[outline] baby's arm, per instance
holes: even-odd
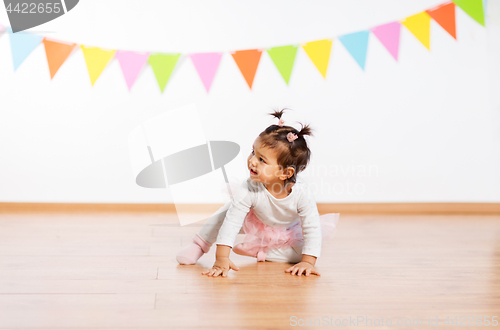
[[[319,257],[321,253],[322,236],[320,218],[316,203],[312,193],[308,186],[306,186],[301,191],[298,202],[297,208],[297,212],[301,220],[301,223],[304,240],[304,244],[302,250],[303,254],[315,257]]]
[[[226,245],[230,247],[233,247],[236,237],[243,225],[244,220],[254,203],[254,195],[250,190],[248,180],[243,182],[238,190],[235,194],[222,225],[219,231],[217,239],[215,243],[218,245]]]
[[[226,277],[230,269],[238,271],[239,269],[229,258],[231,247],[224,245],[217,245],[216,256],[216,260],[212,268],[202,273],[202,275],[214,276],[215,277],[221,275],[224,277]]]
[[[243,224],[243,222],[250,209],[253,204],[253,198],[250,193],[247,181],[243,182],[235,196],[227,212],[223,223],[219,231],[216,243],[217,247],[216,254],[216,260],[212,269],[202,273],[203,275],[216,276],[221,274],[224,278],[230,269],[237,270],[239,269],[229,258],[230,251],[239,232]]]
[[[302,257],[302,261],[300,262],[306,262],[314,266],[316,262],[317,258],[317,257],[309,255],[303,254]]]
[[[289,275],[294,275],[301,276],[303,272],[304,274],[305,272],[305,276],[309,276],[311,274],[315,274],[319,276],[322,275],[315,269],[315,265],[317,258],[318,257],[312,255],[302,254],[302,261],[289,268],[284,271],[291,274]]]
[[[320,275],[315,268],[315,263],[321,252],[322,235],[319,214],[313,195],[308,186],[305,186],[300,195],[297,208],[297,212],[301,219],[302,230],[304,239],[304,244],[302,250],[302,261],[299,263],[285,270],[285,272],[290,272],[291,275],[295,275],[296,272],[299,277],[304,271],[306,276],[312,273],[313,274]]]
[[[302,261],[289,268],[285,270],[286,273],[290,272],[290,275],[294,275],[301,276],[303,272],[304,274],[305,272],[305,276],[309,276],[311,274],[315,274],[319,276],[322,275],[315,269],[315,265],[317,258],[318,257],[312,255],[302,254]]]

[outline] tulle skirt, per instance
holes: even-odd
[[[268,250],[273,249],[297,245],[297,243],[303,244],[303,237],[301,223],[299,219],[291,228],[279,227],[272,227],[265,224],[257,218],[252,208],[246,216],[243,225],[243,229],[245,233],[244,242],[246,249],[261,251],[267,253]],[[322,236],[322,243],[326,242],[335,235],[339,219],[340,213],[331,213],[329,214],[320,215],[320,220]]]

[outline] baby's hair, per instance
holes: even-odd
[[[294,173],[292,176],[285,180],[285,187],[290,182],[295,183],[297,174],[304,170],[307,166],[310,160],[311,152],[304,137],[305,135],[313,136],[311,127],[308,124],[304,125],[300,122],[301,130],[299,131],[293,127],[285,125],[281,126],[277,125],[271,125],[259,134],[260,141],[263,147],[266,147],[277,150],[278,156],[277,163],[284,169],[288,167],[291,167],[295,169]],[[284,111],[291,109],[284,108],[280,110],[275,110],[268,114],[279,119],[283,116]],[[299,137],[292,142],[288,141],[287,136],[290,131]]]

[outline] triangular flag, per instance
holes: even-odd
[[[73,50],[77,44],[50,40],[44,37],[43,41],[50,73],[51,79],[53,78],[61,66],[66,60]]]
[[[287,46],[275,47],[267,49],[267,51],[286,83],[288,84],[291,74],[298,46],[291,45]]]
[[[408,17],[402,22],[408,29],[426,48],[430,50],[430,21],[431,17],[425,11],[418,14]]]
[[[484,26],[485,26],[484,17],[483,5],[482,0],[453,0],[453,2],[463,10],[471,17],[479,23]]]
[[[223,53],[216,52],[214,53],[203,53],[191,54],[190,57],[204,85],[208,93],[218,68]]]
[[[151,54],[149,57],[148,62],[151,66],[155,75],[158,84],[162,93],[163,93],[165,87],[174,69],[179,58],[180,54]]]
[[[435,7],[426,11],[436,22],[454,38],[456,39],[456,34],[455,11],[455,5],[452,1]]]
[[[127,51],[117,51],[115,56],[118,60],[128,88],[130,92],[130,90],[137,78],[142,69],[147,62],[149,57],[149,53],[142,53]]]
[[[369,36],[369,31],[362,31],[344,35],[339,37],[339,39],[352,56],[360,66],[364,70],[366,58]]]
[[[302,46],[305,51],[324,78],[326,78],[326,74],[330,57],[330,54],[332,46],[332,40],[327,39],[323,40],[309,42]]]
[[[248,85],[251,90],[253,82],[259,62],[261,57],[262,51],[257,49],[247,50],[237,51],[232,54],[233,58],[238,66]]]
[[[93,86],[96,81],[112,58],[116,51],[117,50],[112,50],[95,47],[90,47],[82,45],[81,46],[83,52],[92,86]]]
[[[372,32],[390,53],[397,62],[398,56],[399,45],[400,37],[400,29],[401,25],[400,22],[393,22],[377,26],[371,29]]]
[[[34,34],[27,32],[21,32],[13,33],[11,28],[9,26],[7,29],[9,33],[11,47],[12,59],[13,57],[14,71],[15,71],[39,44],[40,44],[44,37]]]

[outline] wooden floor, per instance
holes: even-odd
[[[500,216],[384,215],[341,215],[337,233],[323,248],[317,267],[323,276],[297,277],[283,272],[290,265],[270,262],[257,263],[255,259],[232,254],[232,259],[241,269],[237,272],[231,271],[227,278],[211,278],[200,274],[213,265],[215,248],[202,257],[197,265],[179,266],[175,260],[175,253],[190,240],[200,227],[199,223],[180,228],[174,214],[44,214],[0,214],[0,329],[184,329],[283,329],[303,327],[310,329],[336,327],[390,329],[429,329],[429,320],[437,324],[431,329],[462,329],[461,325],[473,325],[486,318],[493,330],[492,317],[500,318]]]

